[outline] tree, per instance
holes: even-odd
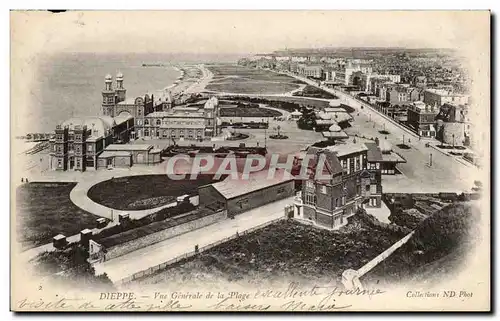
[[[54,280],[58,280],[62,281],[66,284],[77,286],[85,286],[96,287],[101,286],[108,287],[112,287],[112,283],[106,274],[96,276],[94,268],[87,262],[88,256],[88,250],[82,245],[78,243],[73,243],[63,250],[47,251],[39,254],[35,259],[35,263],[38,271],[45,275],[51,276]]]

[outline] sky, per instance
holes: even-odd
[[[223,54],[266,53],[285,48],[366,47],[452,48],[467,46],[480,30],[484,33],[484,25],[475,23],[475,19],[490,14],[486,12],[457,11],[453,12],[433,11],[77,11],[55,14],[41,11],[11,12],[11,39],[16,49],[25,52],[108,52],[219,53]]]

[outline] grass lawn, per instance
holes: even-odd
[[[340,281],[341,275],[344,270],[351,268],[357,269],[382,252],[402,237],[398,234],[385,229],[370,227],[353,217],[350,223],[339,231],[330,231],[300,224],[294,221],[282,221],[268,226],[252,233],[227,242],[202,253],[197,257],[182,262],[164,271],[139,281],[145,284],[153,284],[174,282],[180,280],[196,280],[200,282],[218,279],[222,281],[247,281],[251,283],[261,280],[274,279],[285,274],[294,278],[316,279],[326,276],[332,280]]]
[[[166,175],[142,175],[140,176],[133,176],[116,178],[99,183],[92,187],[88,193],[89,198],[98,203],[119,210],[138,210],[157,207],[163,205],[173,202],[177,196],[188,194],[197,194],[197,187],[214,182],[213,175],[198,175],[197,180],[191,180],[187,179],[174,181],[169,179]]]
[[[274,73],[269,71],[241,66],[228,64],[226,65],[212,65],[207,67],[214,75],[214,79],[218,81],[224,81],[232,78],[236,76],[242,78],[248,78],[253,80],[272,81],[280,81],[293,83],[297,83],[294,78],[286,75]]]
[[[210,84],[206,87],[206,90],[221,92],[225,92],[243,94],[276,94],[285,93],[293,90],[299,88],[296,84],[285,83],[277,82],[259,81],[249,80],[251,81],[237,82],[233,82]]]
[[[284,75],[278,74],[268,71],[240,66],[234,65],[213,65],[215,66],[207,66],[214,75],[212,82],[206,88],[206,90],[236,93],[263,94],[276,94],[288,92],[300,88],[294,78]]]
[[[70,192],[76,183],[28,183],[18,187],[16,192],[17,200],[16,208],[17,222],[17,241],[21,243],[25,249],[52,242],[51,238],[60,233],[69,236],[76,234],[86,228],[93,228],[98,217],[79,208],[73,204],[69,197]]]
[[[277,117],[282,116],[282,113],[275,110],[265,108],[253,107],[231,107],[227,108],[220,108],[220,116],[223,117]]]

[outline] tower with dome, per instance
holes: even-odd
[[[113,78],[109,73],[105,77],[105,84],[104,88],[102,92],[102,112],[103,116],[109,116],[113,117],[117,115],[115,109],[116,105],[126,100],[126,90],[123,85],[124,77],[122,73],[118,72],[116,76],[116,88],[113,87]]]

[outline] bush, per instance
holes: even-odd
[[[313,86],[308,85],[302,90],[294,93],[293,96],[313,97],[314,98],[335,99],[339,98],[338,97],[326,91]]]
[[[227,140],[232,141],[238,140],[242,140],[248,138],[249,136],[249,135],[241,133],[236,133],[232,134],[232,136],[228,137]]]
[[[56,281],[60,281],[67,285],[71,285],[80,288],[102,288],[113,289],[112,283],[106,274],[96,276],[94,268],[87,262],[88,256],[88,250],[80,244],[74,243],[65,248],[67,249],[40,253],[33,261],[38,272],[43,275],[48,275]]]
[[[477,238],[478,232],[476,222],[480,213],[476,212],[468,203],[454,203],[438,211],[421,222],[416,229],[415,233],[409,241],[398,249],[388,258],[373,269],[367,276],[369,280],[377,280],[406,281],[411,280],[430,281],[428,276],[434,276],[437,280],[442,272],[448,277],[451,271],[459,267],[464,257],[461,253],[472,245]]]
[[[270,135],[269,137],[272,139],[288,139],[288,136],[280,134],[279,135],[277,134],[275,135]]]
[[[194,205],[188,202],[183,202],[178,205],[173,207],[165,208],[153,214],[144,217],[138,220],[132,219],[127,223],[116,225],[110,228],[102,230],[100,233],[94,235],[93,239],[97,241],[114,235],[122,233],[127,231],[145,226],[154,222],[162,221],[168,218],[170,218],[195,210],[196,208]]]

